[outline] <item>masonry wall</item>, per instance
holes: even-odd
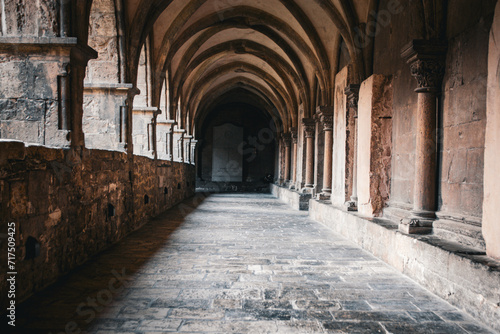
[[[72,150],[55,149],[39,146],[25,146],[22,142],[0,141],[0,207],[1,233],[7,233],[7,222],[16,222],[16,253],[17,289],[16,298],[19,302],[52,283],[59,277],[143,225],[149,219],[194,194],[194,165],[157,161],[142,157],[135,157],[129,162],[126,153],[95,150],[84,150],[79,153]],[[39,255],[32,259],[26,259],[28,237],[34,238],[39,243]],[[1,305],[6,305],[6,286],[5,271],[0,275]],[[0,262],[7,263],[7,248],[6,239],[0,239]]]
[[[32,143],[61,147],[69,146],[68,131],[62,130],[59,121],[60,97],[58,91],[58,77],[67,71],[66,66],[69,61],[69,49],[55,46],[50,55],[46,54],[43,44],[30,46],[22,45],[11,45],[10,49],[5,49],[6,45],[0,44],[0,81],[2,86],[0,92],[0,138],[14,139]]]
[[[480,223],[482,215],[484,152],[484,135],[486,123],[486,88],[488,39],[494,8],[496,1],[476,1],[450,0],[448,4],[448,12],[446,32],[448,43],[448,52],[442,94],[439,98],[439,107],[438,132],[436,136],[437,147],[439,151],[438,160],[439,185],[438,194],[438,218],[451,224],[464,222],[472,228]],[[416,80],[411,77],[409,65],[404,62],[398,52],[386,52],[387,49],[399,50],[413,39],[424,39],[425,35],[423,19],[418,16],[417,2],[401,2],[402,12],[391,16],[391,24],[380,28],[375,38],[374,61],[374,74],[393,75],[393,111],[393,144],[390,206],[411,210],[413,199],[413,187],[415,156],[416,120],[417,103]],[[387,9],[389,0],[381,0],[380,10]],[[455,230],[463,230],[462,226]]]

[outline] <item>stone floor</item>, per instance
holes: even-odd
[[[197,333],[457,333],[492,333],[468,316],[433,295],[355,245],[308,218],[307,213],[292,210],[286,205],[268,195],[212,195],[190,212],[191,201],[164,214],[76,271],[57,284],[31,299],[18,309],[18,333],[147,333],[170,332]]]

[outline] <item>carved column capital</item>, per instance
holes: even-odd
[[[401,55],[410,66],[411,74],[417,81],[417,85],[416,92],[424,92],[439,93],[441,90],[441,86],[445,71],[445,60],[447,48],[446,44],[440,41],[430,40],[414,40],[402,49]]]
[[[316,115],[318,122],[320,122],[323,128],[323,131],[333,131],[333,107],[329,106],[318,106],[316,111]]]
[[[304,118],[302,121],[302,122],[304,129],[305,137],[308,138],[314,138],[315,136],[315,120],[311,118]]]
[[[292,137],[290,133],[282,133],[281,138],[282,136],[282,140],[286,148],[287,147],[291,147],[291,145]]]
[[[291,127],[290,130],[290,132],[293,144],[297,144],[298,142],[298,132],[296,127]]]
[[[358,106],[359,96],[360,85],[358,84],[351,84],[347,86],[346,86],[344,90],[344,92],[347,98],[347,108],[354,112],[354,117],[357,117]]]

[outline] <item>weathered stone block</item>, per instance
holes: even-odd
[[[348,113],[346,96],[344,92],[345,88],[348,84],[350,67],[345,67],[336,76],[335,83],[334,126],[333,137],[333,180],[331,200],[333,205],[342,206],[348,200],[350,195],[348,192],[350,180],[346,180],[346,174],[350,175],[353,171],[348,169],[353,165],[347,160],[352,157],[354,152],[351,152],[351,157],[348,155],[350,150],[354,149],[352,140],[348,142]],[[350,136],[354,136],[353,132]]]
[[[392,80],[382,75],[373,75],[362,83],[360,90],[360,96],[358,106],[358,159],[357,170],[358,176],[357,180],[358,190],[358,210],[361,214],[369,216],[379,215],[389,197],[390,190],[392,135]]]
[[[32,121],[0,121],[0,134],[2,138],[6,138],[10,139],[19,140],[29,143],[43,143],[44,134],[43,131],[43,126],[40,122]]]
[[[2,88],[0,91],[0,98],[8,99],[19,98],[25,97],[28,90],[28,82],[27,78],[28,74],[28,70],[26,67],[26,62],[23,60],[19,60],[7,59],[3,60],[0,57],[1,62],[0,63],[0,81]]]

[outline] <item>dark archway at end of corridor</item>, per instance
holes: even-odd
[[[269,192],[269,182],[273,182],[277,172],[276,168],[277,132],[275,123],[268,112],[245,101],[227,101],[211,109],[201,121],[198,128],[200,141],[197,156],[197,176],[196,185],[198,191],[211,192]]]

